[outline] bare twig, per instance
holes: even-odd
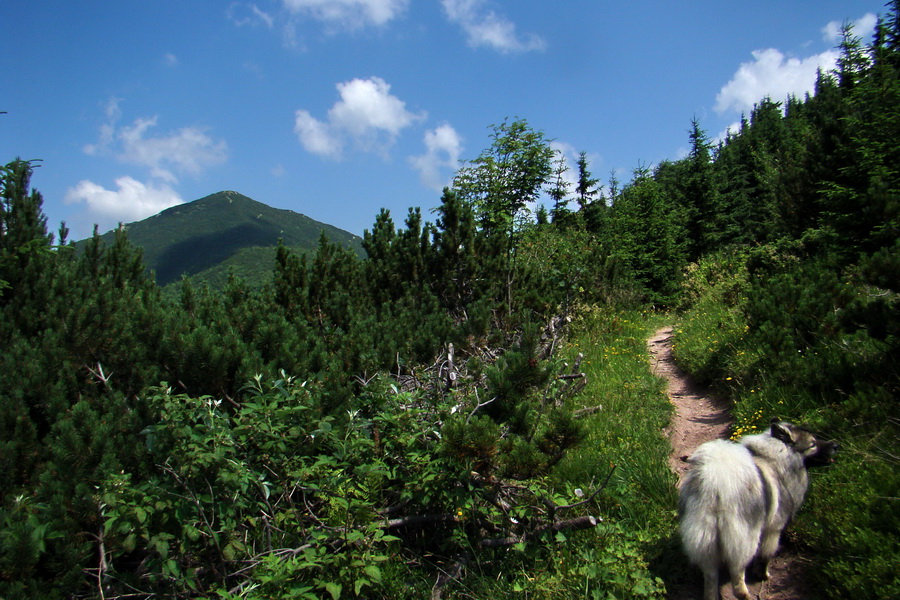
[[[579,353],[576,358],[575,364],[574,364],[572,373],[577,373],[579,369],[584,357],[583,353]]]
[[[494,398],[479,404],[473,409],[466,419],[467,425],[471,419],[477,411],[481,408],[490,404],[495,401],[498,397],[494,397]]]
[[[377,373],[371,377],[367,377],[367,373],[363,373],[363,375],[354,376],[354,379],[363,387],[367,387],[371,381],[377,377]]]
[[[381,526],[385,529],[393,529],[402,527],[428,525],[433,523],[450,522],[454,522],[458,521],[458,516],[451,514],[434,514],[430,515],[412,515],[388,520]]]
[[[224,562],[224,557],[216,534],[199,500],[194,492],[178,474],[177,472],[166,464],[158,465],[158,466],[173,477],[176,481],[189,495],[191,500],[194,505],[199,517],[204,524],[210,536],[216,547],[220,559]]]
[[[578,373],[566,374],[557,376],[557,380],[572,380],[586,378],[586,374],[582,372]]]
[[[557,532],[570,529],[585,529],[594,527],[600,522],[596,517],[590,516],[584,516],[557,522],[537,528],[530,535],[540,534],[546,531],[553,531]],[[480,546],[487,548],[504,547],[527,541],[529,534],[524,534],[519,536],[510,536],[499,538],[492,538],[482,539],[479,543]]]
[[[582,501],[568,505],[559,506],[555,509],[559,511],[572,508],[583,505],[593,500],[608,484],[612,475],[616,468],[616,464],[613,464],[607,476],[602,485],[595,490],[589,497]]]
[[[457,379],[458,374],[457,374],[454,360],[455,356],[454,345],[450,343],[448,344],[447,361],[447,388],[450,389],[456,387]]]
[[[98,382],[100,382],[108,389],[111,387],[110,382],[113,372],[111,372],[108,374],[104,373],[102,364],[98,361],[96,370],[86,365],[83,366],[95,377]]]

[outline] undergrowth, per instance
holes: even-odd
[[[544,547],[512,547],[497,570],[466,578],[450,598],[492,597],[542,599],[586,598],[597,599],[628,598],[665,598],[666,584],[683,565],[675,545],[676,478],[666,467],[670,446],[662,430],[669,422],[671,409],[661,381],[650,373],[646,338],[666,321],[667,316],[652,312],[626,311],[594,306],[581,310],[571,326],[565,353],[570,370],[577,364],[588,380],[582,393],[569,400],[575,412],[582,411],[583,440],[551,471],[548,484],[562,494],[568,489],[586,497],[601,486],[601,490],[583,509],[602,520],[596,528],[558,534]]]
[[[828,597],[880,598],[900,596],[900,458],[896,452],[900,438],[900,420],[896,400],[898,369],[893,350],[898,340],[857,319],[872,303],[897,303],[896,295],[884,290],[877,292],[857,284],[852,271],[840,272],[820,258],[793,254],[770,246],[752,252],[711,256],[692,268],[687,286],[688,300],[676,328],[675,361],[732,403],[734,422],[732,438],[763,431],[772,418],[788,419],[812,429],[820,438],[837,440],[841,446],[834,465],[811,470],[810,493],[797,518],[785,535],[812,557],[812,573]]]

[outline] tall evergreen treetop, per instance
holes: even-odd
[[[17,159],[2,168],[2,185],[0,207],[0,249],[11,252],[35,240],[40,240],[42,244],[50,245],[52,239],[48,236],[46,216],[42,212],[43,196],[36,190],[29,190],[33,168],[30,162]]]
[[[602,186],[598,186],[600,179],[593,178],[589,168],[589,164],[586,151],[581,151],[577,162],[578,170],[578,182],[576,188],[577,200],[581,209],[583,209],[594,201],[594,197],[598,195]]]

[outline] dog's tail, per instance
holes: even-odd
[[[720,499],[713,489],[705,485],[701,477],[697,476],[696,466],[694,471],[689,472],[682,486],[680,497],[680,531],[683,547],[690,561],[705,571],[709,568],[716,568],[721,563],[720,534]]]
[[[692,562],[706,572],[715,570],[720,565],[727,565],[731,569],[747,565],[756,552],[764,516],[761,511],[760,476],[748,451],[736,444],[719,440],[702,445],[689,461],[693,463],[680,490],[680,529],[684,550]]]

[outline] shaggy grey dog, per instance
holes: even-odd
[[[742,437],[738,443],[718,439],[701,445],[688,460],[692,465],[681,487],[679,501],[680,531],[684,549],[691,562],[702,570],[704,578],[704,600],[719,599],[719,569],[723,566],[728,569],[735,596],[741,600],[750,599],[744,574],[753,559],[757,557],[760,577],[768,578],[768,563],[777,550],[781,533],[800,508],[808,487],[807,466],[829,461],[837,449],[837,444],[830,442],[820,443],[812,433],[790,423],[773,421],[769,433]]]

